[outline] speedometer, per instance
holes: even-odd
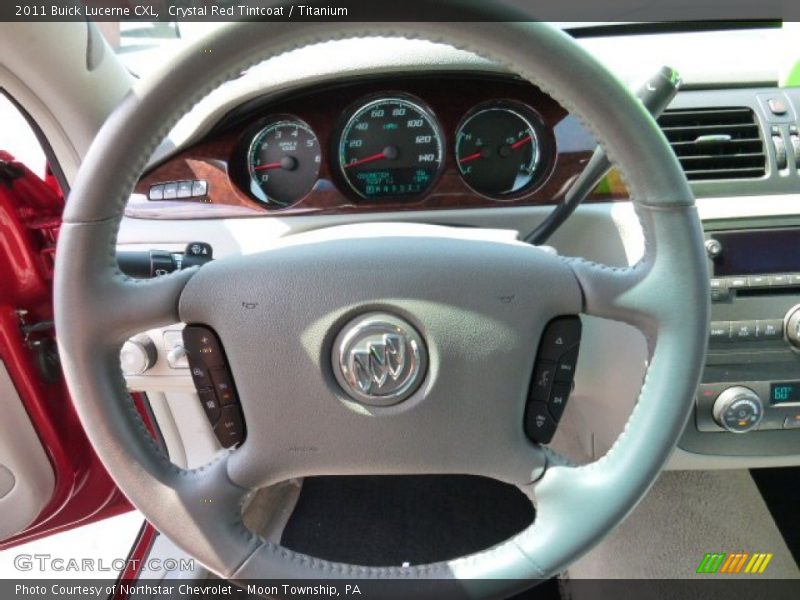
[[[392,97],[372,100],[354,111],[342,130],[338,146],[338,163],[342,177],[358,195],[365,199],[420,195],[429,189],[438,175],[442,164],[443,150],[442,136],[438,125],[431,112],[418,101],[407,97]]]

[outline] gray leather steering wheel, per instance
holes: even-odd
[[[100,131],[81,168],[67,206],[58,246],[55,295],[56,322],[63,367],[77,411],[96,452],[122,491],[151,523],[216,574],[235,581],[262,578],[457,578],[464,591],[480,596],[504,594],[559,572],[603,538],[636,505],[660,473],[686,422],[705,352],[709,297],[700,226],[692,195],[679,164],[652,118],[625,88],[567,35],[545,24],[463,23],[463,6],[436,2],[454,15],[451,23],[238,23],[219,30],[199,47],[186,49],[175,68],[143,84],[127,96]],[[645,257],[632,268],[614,268],[574,258],[558,257],[523,243],[467,239],[440,227],[399,224],[379,232],[354,225],[291,240],[259,255],[221,258],[202,267],[151,280],[132,280],[119,273],[115,258],[116,234],[129,193],[157,144],[196,101],[247,66],[292,49],[327,40],[373,35],[404,36],[448,43],[497,61],[539,86],[584,120],[624,174],[646,237]],[[537,501],[536,523],[510,540],[474,555],[429,565],[377,568],[332,563],[298,554],[253,535],[242,525],[241,504],[249,490],[288,478],[319,474],[391,474],[396,473],[455,473],[485,475],[515,484]],[[640,397],[623,433],[606,456],[587,466],[572,466],[525,437],[522,424],[533,353],[545,324],[556,315],[581,312],[631,323],[647,335],[651,356]],[[248,431],[244,445],[193,471],[175,467],[148,435],[127,393],[117,357],[123,340],[139,331],[180,321],[209,324],[221,337],[236,381]],[[330,369],[330,341],[348,318],[372,310],[392,311],[414,324],[426,340],[430,358],[425,382],[410,398],[391,407],[356,406],[345,399]],[[258,310],[243,310],[242,301],[258,302]],[[263,351],[279,343],[280,353]]]

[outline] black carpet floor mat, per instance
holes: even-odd
[[[800,564],[800,468],[794,467],[781,468],[753,469],[751,474],[780,532],[795,560]]]
[[[518,533],[533,521],[534,510],[530,502],[517,488],[486,478],[463,476],[399,476],[353,477],[307,477],[295,510],[283,533],[282,544],[291,549],[325,559],[370,566],[398,566],[406,562],[413,565],[449,559],[485,549]]]

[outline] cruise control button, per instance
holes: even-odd
[[[545,403],[539,402],[529,402],[527,408],[525,418],[525,429],[527,436],[535,442],[540,443],[549,443],[556,431],[556,422],[551,415]]]
[[[210,375],[214,390],[222,406],[233,404],[237,401],[232,379],[226,368],[222,367],[218,367],[210,370]]]
[[[225,363],[221,348],[216,338],[215,334],[205,327],[196,325],[191,325],[184,328],[183,333],[184,345],[191,367],[204,366],[208,368],[220,366],[224,366]]]
[[[562,317],[555,319],[548,324],[543,335],[539,351],[539,358],[543,360],[549,360],[556,361],[560,359],[562,355],[575,346],[580,342],[581,332],[581,322],[578,316]]]
[[[200,390],[206,388],[210,388],[212,384],[207,370],[200,365],[190,366],[190,372],[195,385],[196,389]]]
[[[718,322],[711,322],[709,329],[709,340],[712,342],[728,342],[731,338],[731,323],[728,321],[720,321]]]
[[[571,385],[564,383],[558,383],[553,386],[548,406],[550,412],[555,421],[559,421],[564,411],[568,399],[571,392]]]
[[[555,375],[555,382],[570,382],[574,379],[575,370],[578,358],[578,347],[575,347],[564,355],[558,363]]]
[[[221,416],[214,428],[214,432],[221,445],[226,448],[231,447],[241,442],[244,438],[244,423],[239,405],[222,406]]]
[[[530,389],[530,399],[534,401],[545,402],[549,399],[550,392],[555,375],[556,364],[552,362],[543,362],[538,362],[534,370],[534,374]]]
[[[208,419],[213,427],[218,421],[221,415],[221,408],[217,398],[212,390],[202,390],[198,393],[200,401]]]

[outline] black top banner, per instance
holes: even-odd
[[[793,0],[516,0],[351,0],[301,0],[297,2],[274,0],[4,0],[0,5],[0,21],[84,21],[204,21],[213,22],[259,20],[290,21],[296,20],[347,21],[453,21],[453,6],[459,7],[459,21],[515,21],[600,22],[606,24],[640,22],[800,20],[800,2]]]

